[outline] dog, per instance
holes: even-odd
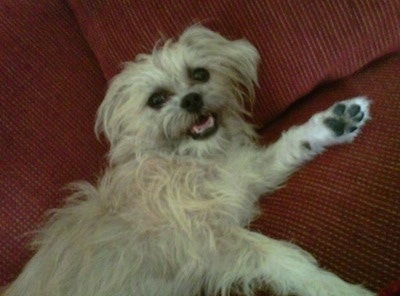
[[[63,208],[55,210],[49,221],[38,233],[34,243],[38,250],[18,278],[5,291],[5,296],[189,296],[196,295],[253,295],[255,290],[268,289],[279,295],[320,296],[370,296],[375,294],[361,286],[348,283],[332,273],[320,268],[313,256],[291,243],[272,239],[245,228],[259,212],[257,201],[260,196],[268,194],[280,187],[297,169],[330,146],[353,141],[369,117],[370,99],[362,96],[338,102],[326,110],[313,115],[306,123],[290,128],[274,143],[267,147],[261,147],[256,144],[257,135],[252,125],[246,122],[248,112],[244,106],[254,102],[258,65],[260,57],[256,48],[245,39],[229,40],[199,24],[185,30],[177,40],[167,40],[150,54],[139,54],[133,62],[126,63],[123,71],[114,78],[99,109],[96,124],[96,132],[105,136],[110,143],[109,164],[95,186],[85,182],[75,183],[75,193],[69,198]]]

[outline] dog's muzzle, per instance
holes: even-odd
[[[216,114],[212,113],[206,113],[202,112],[203,107],[204,103],[201,95],[197,93],[190,93],[183,97],[181,103],[181,107],[190,113],[195,113],[199,114],[198,118],[194,124],[189,128],[188,132],[191,137],[196,140],[205,139],[215,134],[218,129],[217,118]]]

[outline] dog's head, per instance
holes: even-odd
[[[104,132],[111,145],[111,157],[116,159],[137,153],[156,151],[181,154],[201,155],[206,152],[215,153],[217,149],[223,151],[233,138],[247,138],[253,135],[250,126],[245,123],[242,117],[245,112],[244,103],[253,101],[254,93],[254,85],[257,79],[257,67],[259,55],[255,47],[245,40],[229,41],[213,31],[200,26],[194,26],[187,29],[177,41],[169,40],[161,47],[156,47],[151,54],[139,54],[135,61],[127,63],[123,71],[113,79],[104,101],[99,109],[96,127],[97,132]]]

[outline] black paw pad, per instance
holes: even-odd
[[[333,113],[338,116],[340,116],[344,115],[344,114],[346,107],[344,104],[337,104],[334,108]]]
[[[357,116],[352,119],[357,122],[361,122],[364,118],[365,114],[362,112]]]
[[[335,118],[327,118],[324,120],[324,124],[335,133],[336,136],[340,136],[344,134],[346,126],[346,122],[344,120],[340,120]]]
[[[347,111],[350,117],[354,117],[360,113],[361,109],[362,108],[358,105],[354,104],[355,105],[351,105]]]
[[[353,126],[349,128],[349,132],[351,133],[357,130],[358,128],[355,126]]]

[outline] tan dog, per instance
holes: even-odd
[[[157,48],[149,55],[139,55],[135,62],[127,63],[125,68],[113,81],[98,113],[97,130],[104,133],[110,142],[110,164],[104,175],[95,186],[85,183],[77,183],[75,193],[64,208],[58,210],[37,238],[37,252],[19,277],[5,292],[5,296],[153,296],[228,295],[237,290],[246,295],[253,295],[254,289],[269,288],[280,295],[323,296],[369,296],[373,294],[362,287],[345,282],[335,275],[318,267],[312,256],[290,243],[274,240],[245,228],[258,212],[257,200],[260,195],[273,192],[298,168],[331,145],[352,142],[369,116],[369,102],[364,96],[340,102],[323,112],[316,114],[305,124],[291,128],[274,144],[266,148],[255,146],[253,128],[244,119],[244,102],[253,100],[259,54],[247,40],[230,41],[203,27],[195,26],[186,30],[178,41],[168,40],[163,47]]]

